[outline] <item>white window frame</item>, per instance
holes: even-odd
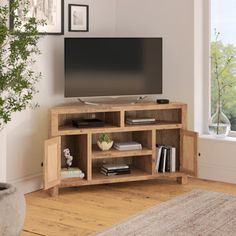
[[[211,70],[211,63],[210,59],[211,51],[211,19],[211,6],[212,0],[205,0],[208,1],[208,10],[207,8],[208,13],[208,17],[205,18],[209,20],[205,22],[208,28],[208,42],[206,41],[209,47],[208,57],[209,59],[209,65],[208,63],[209,69],[209,78],[208,76],[209,84],[209,96],[208,94],[209,100],[209,106],[208,110],[209,120],[211,116]],[[231,137],[236,138],[236,131],[234,131],[230,130],[228,137]]]

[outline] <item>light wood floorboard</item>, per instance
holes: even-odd
[[[22,236],[84,236],[101,231],[130,217],[145,209],[169,200],[177,196],[195,189],[206,189],[212,191],[224,192],[236,195],[236,185],[193,179],[191,179],[187,185],[179,185],[173,180],[157,180],[138,182],[113,184],[109,185],[91,186],[76,188],[65,189],[61,190],[58,198],[51,198],[46,192],[42,191],[37,192],[26,195],[27,209],[25,224]]]

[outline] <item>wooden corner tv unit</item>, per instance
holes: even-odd
[[[187,130],[187,105],[182,103],[159,104],[153,103],[132,104],[95,105],[72,105],[52,108],[50,111],[50,122],[49,139],[45,141],[44,172],[44,190],[50,190],[52,196],[57,196],[59,188],[88,185],[104,184],[120,182],[137,181],[154,179],[164,177],[176,178],[178,182],[182,184],[187,183],[187,175],[197,176],[197,133]],[[169,145],[176,148],[176,172],[156,173],[156,144]],[[113,149],[106,151],[101,151],[96,147],[96,142],[100,133],[108,133],[114,141],[136,141],[142,143],[143,150],[127,151],[120,151]],[[72,167],[79,167],[85,174],[85,179],[73,178],[61,179],[60,173],[62,168],[66,166],[62,151],[65,148],[69,148],[74,159]],[[106,176],[100,173],[99,168],[105,163],[129,164],[131,167],[131,174],[111,176]],[[105,121],[105,126],[96,128],[77,128],[72,125],[72,120],[77,118],[98,118]],[[125,123],[126,117],[137,118],[147,117],[156,119],[155,124],[139,124],[131,125]]]

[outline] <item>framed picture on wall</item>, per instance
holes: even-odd
[[[22,0],[18,9],[16,13],[19,17],[23,24],[27,19],[27,17],[29,18],[34,17],[38,20],[43,20],[47,23],[38,27],[38,31],[42,34],[51,34],[60,35],[64,34],[64,0]],[[29,12],[28,12],[26,17],[22,15],[28,1],[29,5]],[[10,18],[10,27],[14,29],[14,19],[11,15]]]
[[[87,5],[81,5],[73,4],[69,4],[69,20],[68,18],[69,26],[69,31],[72,32],[88,32],[89,30],[89,6]]]

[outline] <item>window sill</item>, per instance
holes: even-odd
[[[221,142],[236,142],[236,135],[235,137],[229,136],[222,138],[217,138],[209,134],[201,134],[203,135],[199,135],[199,138],[203,139],[207,139]]]

